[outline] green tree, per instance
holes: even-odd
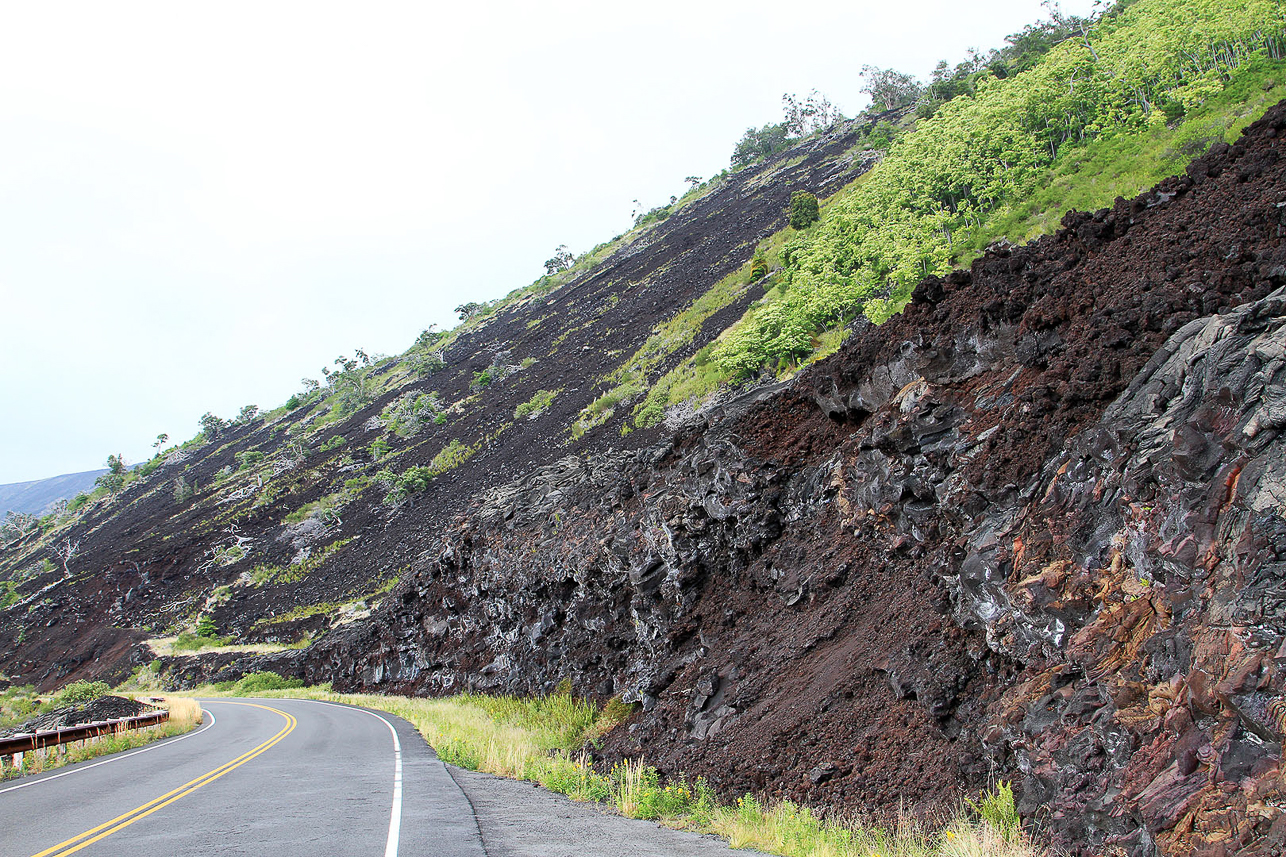
[[[212,441],[217,439],[223,432],[227,426],[226,422],[210,412],[206,412],[200,419],[200,425],[207,441]]]
[[[121,454],[108,455],[107,462],[108,472],[96,478],[96,484],[105,488],[111,493],[115,493],[123,487],[126,473],[126,467]]]
[[[801,101],[794,94],[783,94],[783,124],[789,136],[807,136],[830,127],[844,118],[842,114],[824,95],[814,88],[805,100]]]
[[[341,355],[332,362],[339,367],[336,371],[323,366],[322,372],[335,397],[336,408],[339,413],[348,413],[358,410],[371,402],[374,397],[374,389],[368,374],[373,360],[361,349],[357,349],[352,359]]]
[[[731,167],[736,168],[745,166],[758,160],[785,149],[789,144],[789,135],[785,122],[776,124],[767,124],[758,129],[748,128],[736,146],[731,158]]]
[[[873,108],[880,111],[886,111],[908,106],[914,103],[920,95],[923,88],[914,77],[891,68],[883,69],[870,65],[865,65],[861,75],[865,82],[860,90],[871,97]]]
[[[789,221],[791,226],[796,229],[803,229],[820,219],[819,204],[817,197],[812,193],[805,191],[794,191],[791,197],[789,209]]]
[[[575,257],[570,251],[566,244],[557,247],[552,257],[544,263],[547,275],[552,275],[571,268],[575,262]]]

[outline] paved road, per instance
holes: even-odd
[[[311,857],[325,855],[484,856],[479,831],[467,798],[408,723],[355,708],[301,700],[208,700],[206,724],[196,732],[131,753],[101,759],[0,788],[0,854],[4,857],[49,857],[80,852],[88,856],[233,854]],[[395,752],[394,729],[403,752]]]
[[[206,724],[190,734],[0,786],[0,857],[57,857],[78,852],[87,857],[226,855],[334,857],[338,855],[476,857],[615,855],[693,857],[743,856],[715,840],[609,815],[529,785],[445,767],[409,723],[389,715],[314,700],[205,700]]]

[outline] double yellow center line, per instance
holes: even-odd
[[[244,705],[263,709],[281,716],[287,721],[280,731],[263,743],[221,766],[147,803],[61,843],[38,853],[32,857],[50,857],[54,855],[68,855],[80,850],[175,802],[262,754],[285,738],[297,726],[297,719],[287,712],[267,706],[250,703],[235,703],[229,702],[224,704]]]

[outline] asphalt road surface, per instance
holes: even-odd
[[[191,734],[0,785],[0,857],[54,857],[78,852],[88,857],[231,855],[333,857],[339,855],[474,857],[589,855],[692,855],[739,855],[718,841],[613,816],[526,785],[445,767],[410,724],[391,715],[312,700],[204,700],[205,723]]]

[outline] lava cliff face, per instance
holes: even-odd
[[[1069,214],[1061,231],[1025,247],[995,246],[968,271],[922,282],[905,311],[881,327],[859,324],[841,352],[781,385],[759,389],[696,416],[674,436],[641,435],[488,472],[520,476],[448,506],[453,518],[357,517],[367,563],[402,565],[400,581],[369,617],[336,628],[305,649],[258,656],[226,654],[170,662],[171,677],[188,682],[268,668],[349,689],[436,694],[465,689],[541,694],[566,678],[578,693],[640,702],[638,714],[606,738],[600,761],[641,755],[664,770],[704,776],[729,795],[749,790],[837,809],[928,810],[999,776],[1019,784],[1023,813],[1067,853],[1278,854],[1286,847],[1280,760],[1286,698],[1286,466],[1281,433],[1286,424],[1286,108],[1278,106],[1232,147],[1222,145],[1152,191],[1094,214]]]
[[[374,617],[305,650],[223,667],[271,666],[345,687],[431,694],[464,688],[533,693],[567,677],[579,691],[641,702],[640,714],[608,738],[604,757],[642,756],[666,769],[704,775],[730,794],[748,789],[837,808],[926,808],[999,775],[1019,781],[1023,809],[1058,846],[1074,853],[1280,853],[1285,832],[1279,764],[1285,702],[1286,467],[1280,432],[1286,421],[1286,165],[1281,157],[1286,111],[1277,107],[1235,146],[1219,146],[1180,177],[1095,215],[1069,214],[1060,233],[1022,248],[995,247],[969,271],[922,283],[906,311],[880,328],[859,327],[843,351],[785,385],[730,403],[649,450],[564,459],[479,499]]]

